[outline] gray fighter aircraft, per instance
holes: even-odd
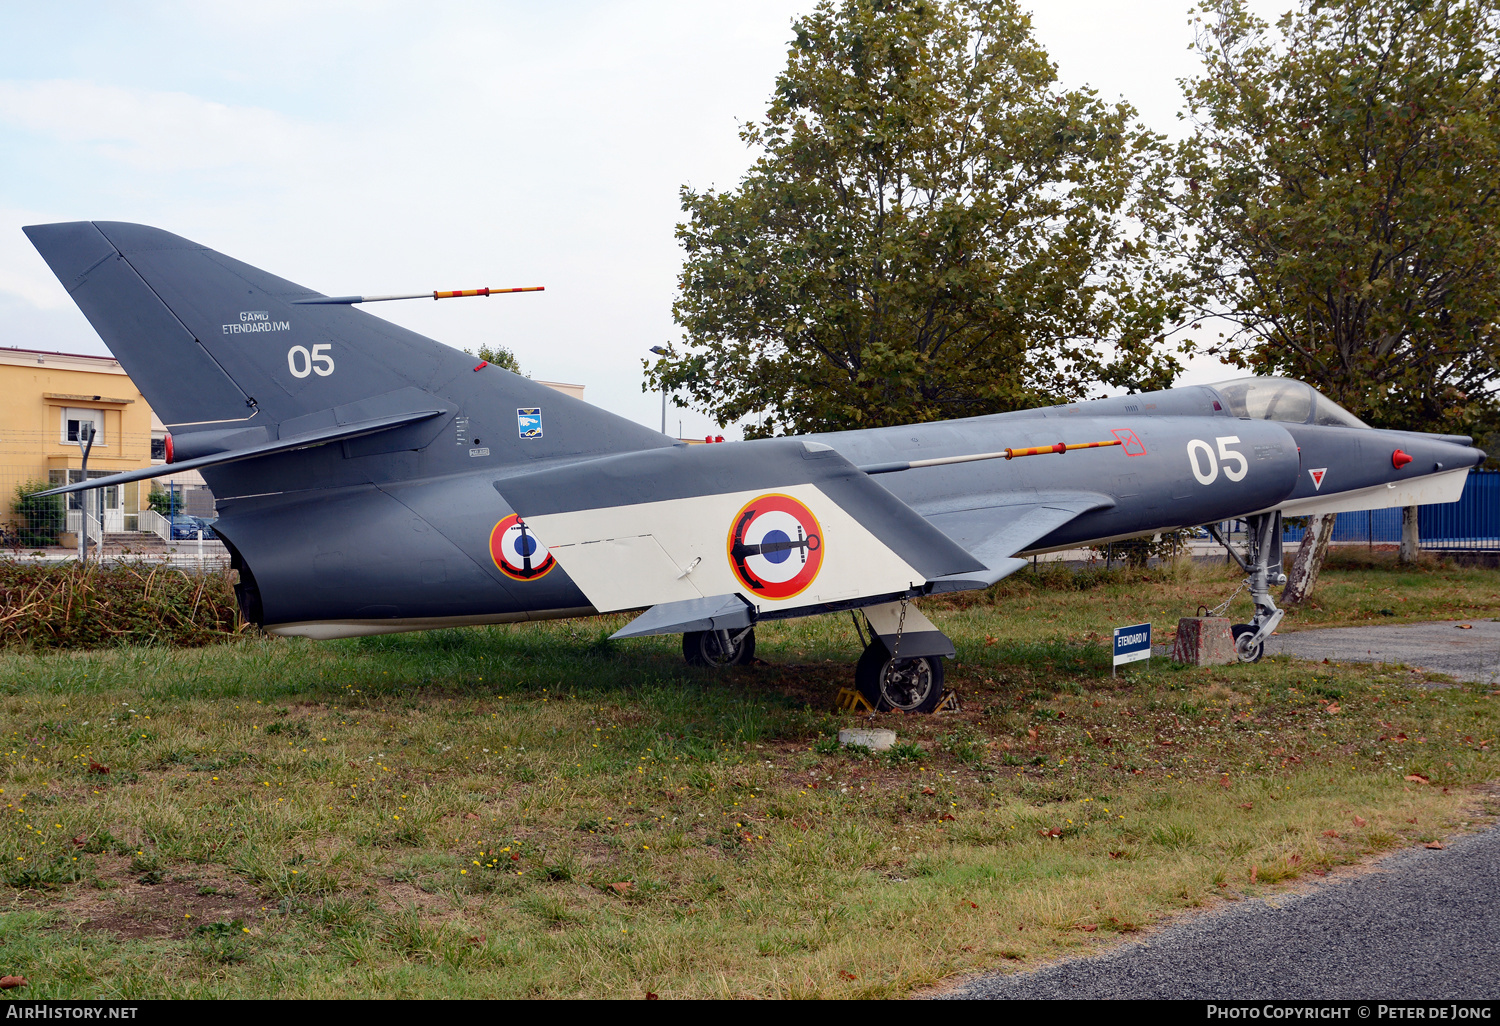
[[[861,611],[871,635],[854,677],[873,706],[925,713],[938,705],[951,642],[908,601],[920,595],[987,587],[1023,565],[1027,555],[1243,517],[1250,541],[1243,556],[1256,614],[1234,630],[1241,658],[1254,660],[1281,617],[1269,589],[1282,580],[1282,516],[1457,500],[1468,469],[1486,458],[1466,437],[1374,430],[1300,381],[1252,378],[955,421],[691,447],[356,309],[366,297],[329,297],[155,228],[109,221],[27,226],[30,239],[171,432],[171,463],[56,489],[52,493],[102,487],[196,467],[218,497],[216,531],[229,549],[244,617],[275,634],[325,638],[643,610],[616,638],[679,632],[689,662],[726,665],[750,660],[757,622],[843,610]]]

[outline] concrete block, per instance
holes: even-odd
[[[897,736],[893,730],[855,728],[840,730],[838,740],[841,745],[856,745],[870,748],[875,751],[887,751],[895,745]]]
[[[1171,657],[1176,661],[1192,665],[1226,665],[1238,662],[1229,619],[1217,617],[1190,617],[1181,619]]]

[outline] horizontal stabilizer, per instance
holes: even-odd
[[[430,419],[448,412],[442,409],[429,409],[347,424],[245,448],[217,453],[179,462],[158,465],[59,487],[38,494],[43,496],[60,494],[111,486],[173,474],[185,471],[283,453],[365,436]]]
[[[723,595],[714,597],[664,603],[653,606],[610,637],[614,640],[664,634],[678,634],[693,631],[744,629],[753,623],[751,606],[739,595]]]

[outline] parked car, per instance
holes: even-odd
[[[204,540],[216,537],[211,525],[218,518],[206,518],[185,514],[174,514],[169,518],[171,538],[175,540],[196,540],[201,529]]]

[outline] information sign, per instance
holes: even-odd
[[[1151,655],[1151,623],[1144,623],[1131,626],[1115,628],[1113,634],[1113,652],[1112,675],[1114,675],[1114,667],[1132,662],[1149,659]]]

